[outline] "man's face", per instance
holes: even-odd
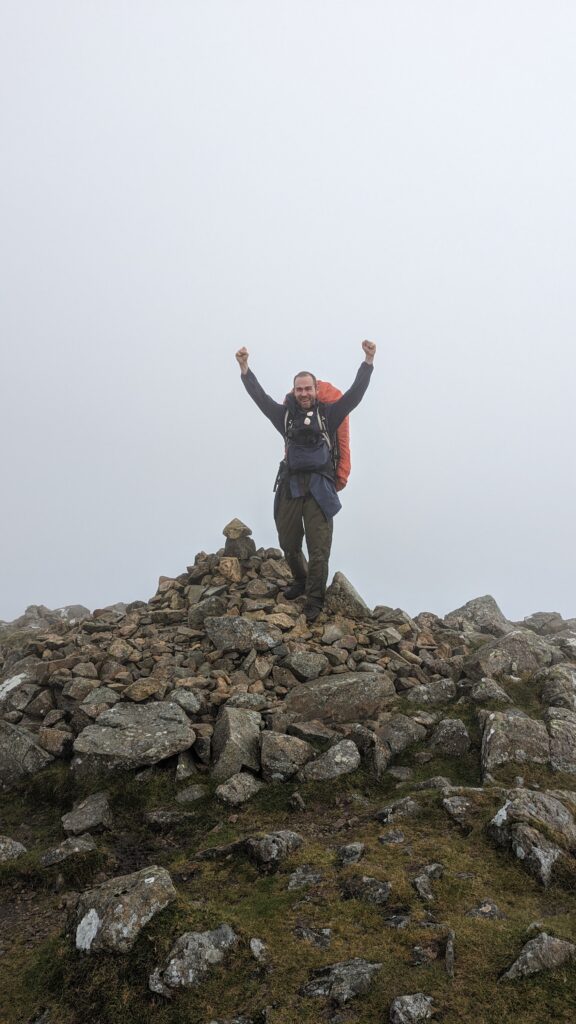
[[[308,410],[312,408],[316,400],[316,387],[313,378],[309,375],[304,375],[296,377],[293,390],[296,401],[300,408],[304,410]]]

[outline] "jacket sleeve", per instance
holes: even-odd
[[[286,408],[283,404],[275,402],[263,389],[259,383],[253,372],[249,369],[245,375],[241,375],[241,380],[248,393],[261,411],[272,423],[280,433],[284,436],[284,427]]]
[[[330,432],[334,432],[350,412],[357,407],[366,392],[374,366],[363,361],[360,366],[355,379],[350,388],[336,401],[327,405],[326,410],[327,425]]]

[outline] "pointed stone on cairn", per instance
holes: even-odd
[[[233,518],[223,529],[223,533],[226,538],[224,552],[225,556],[237,558],[241,561],[247,560],[255,553],[256,549],[255,543],[251,538],[252,530],[237,518]]]

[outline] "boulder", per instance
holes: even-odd
[[[494,598],[488,594],[468,602],[463,606],[447,614],[444,618],[444,622],[453,629],[465,632],[478,632],[490,634],[498,637],[506,635],[514,629],[513,624],[506,619]]]
[[[546,970],[551,970],[572,962],[576,959],[576,945],[567,941],[561,940],[543,932],[525,944],[518,958],[506,972],[501,976],[500,981],[507,981],[525,977]]]
[[[488,702],[492,702],[504,704],[511,704],[512,700],[503,688],[494,679],[485,678],[477,682],[472,684],[467,694],[468,699],[480,704],[484,704]]]
[[[484,776],[498,767],[511,761],[520,764],[530,763],[547,764],[550,757],[550,740],[544,723],[530,718],[522,713],[510,711],[494,711],[487,714],[484,726],[481,750],[481,765]]]
[[[300,994],[306,997],[324,997],[329,999],[337,1005],[343,1005],[358,996],[366,994],[369,990],[376,974],[382,967],[382,963],[376,962],[370,962],[362,958],[355,958],[350,960],[311,970],[310,974],[311,980],[300,989]]]
[[[505,636],[485,644],[466,659],[465,666],[467,674],[475,677],[524,674],[532,674],[560,659],[555,647],[529,630],[521,629],[514,629]]]
[[[262,777],[269,782],[284,782],[293,776],[308,762],[315,756],[315,751],[311,744],[295,736],[282,734],[267,730],[262,733],[261,758]]]
[[[27,851],[24,845],[17,841],[3,835],[0,835],[0,863],[4,863],[16,859],[26,853]]]
[[[572,774],[576,774],[576,711],[560,707],[549,707],[544,715],[550,738],[550,762],[553,770]]]
[[[559,664],[541,672],[538,677],[543,683],[541,695],[542,703],[546,706],[565,708],[572,711],[576,711],[576,666],[569,664]]]
[[[247,772],[239,772],[217,787],[215,793],[216,797],[225,803],[231,806],[239,806],[245,803],[255,795],[264,786],[263,782]]]
[[[443,719],[435,729],[430,740],[430,748],[438,754],[449,757],[462,757],[470,750],[470,737],[464,723],[459,719]]]
[[[69,835],[78,835],[93,831],[112,828],[113,820],[108,801],[108,794],[103,791],[88,796],[75,802],[71,811],[63,815],[61,820],[65,832]]]
[[[204,932],[187,932],[179,937],[170,952],[165,966],[156,968],[149,977],[149,990],[170,999],[175,989],[195,987],[205,978],[211,968],[223,960],[227,951],[235,946],[239,939],[229,924],[221,924],[217,929]]]
[[[132,768],[153,764],[189,748],[194,743],[196,735],[185,712],[173,702],[156,702],[144,705],[121,702],[101,714],[94,724],[89,725],[79,734],[74,743],[73,768],[88,770],[95,767],[110,768]]]
[[[280,863],[294,851],[300,847],[304,840],[299,834],[289,830],[281,830],[258,838],[252,837],[246,840],[244,846],[249,859],[254,862],[262,873],[274,873],[278,868]]]
[[[341,884],[341,891],[343,899],[357,899],[375,906],[383,906],[388,902],[391,890],[391,886],[389,882],[380,880],[370,876],[351,875]]]
[[[126,952],[130,950],[142,929],[152,917],[172,902],[177,895],[168,872],[163,868],[154,865],[128,875],[116,877],[82,894],[78,901],[75,914],[75,945],[78,950],[88,952],[99,950]]]
[[[297,715],[303,721],[317,720],[326,723],[360,722],[377,717],[379,712],[397,697],[393,681],[387,673],[351,672],[328,676],[310,684],[295,686],[284,700],[284,711]]]
[[[427,685],[416,685],[407,690],[403,695],[411,704],[434,705],[443,704],[452,700],[456,694],[456,686],[452,679],[444,678],[439,679],[432,679]]]
[[[224,651],[230,651],[247,652],[253,649],[259,652],[270,650],[282,642],[282,634],[281,630],[264,622],[258,621],[241,616],[209,616],[204,621],[204,627],[215,648]]]
[[[227,607],[227,603],[224,597],[217,595],[213,595],[198,601],[191,606],[188,613],[188,624],[191,629],[202,629],[206,618],[223,615]]]
[[[225,781],[245,768],[258,771],[260,767],[260,734],[262,719],[259,713],[251,710],[224,706],[219,713],[212,738],[213,776],[218,781]]]
[[[550,882],[554,865],[565,851],[576,851],[576,823],[572,814],[560,800],[548,793],[516,788],[510,792],[509,797],[488,825],[488,831],[497,845],[510,849],[523,865],[542,885],[547,886]]]
[[[389,1019],[391,1024],[419,1024],[423,1021],[429,1020],[433,1014],[433,998],[422,993],[415,993],[415,994],[400,996],[395,998],[390,1006]]]
[[[49,867],[62,862],[70,858],[93,852],[97,849],[94,839],[89,834],[76,837],[69,837],[56,847],[51,849],[41,856],[40,861],[43,867]]]
[[[11,786],[26,776],[36,774],[55,760],[51,755],[35,742],[34,736],[25,729],[7,722],[0,721],[0,784]]]
[[[354,618],[369,619],[373,615],[370,609],[343,573],[336,572],[332,581],[326,592],[325,604],[328,611],[335,614],[340,613],[345,616]]]
[[[378,736],[390,749],[393,754],[399,754],[409,746],[415,743],[422,741],[426,738],[426,728],[410,717],[402,714],[395,714],[385,721],[378,728]]]
[[[292,671],[299,681],[306,681],[314,679],[321,675],[329,666],[328,658],[322,654],[312,651],[299,650],[289,654],[284,660],[283,665]]]
[[[359,751],[354,742],[348,739],[343,739],[315,760],[308,763],[298,772],[298,780],[302,782],[329,780],[354,771],[359,767],[361,760]]]

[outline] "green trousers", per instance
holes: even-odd
[[[280,544],[295,581],[306,580],[305,595],[310,603],[323,604],[328,576],[328,567],[333,531],[333,519],[327,519],[311,493],[299,498],[290,497],[283,482],[275,507],[275,520]],[[305,537],[308,554],[308,565],[303,554],[302,543]]]

